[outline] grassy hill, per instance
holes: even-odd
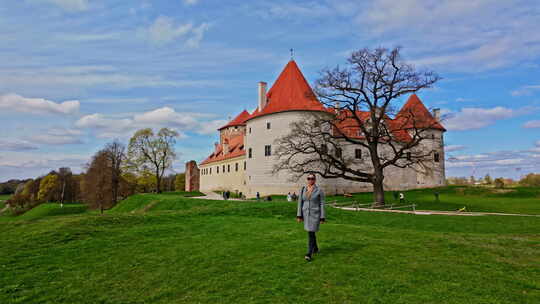
[[[283,202],[256,202],[216,201],[187,198],[179,194],[143,194],[130,197],[102,216],[73,207],[71,215],[58,215],[58,204],[41,205],[23,218],[1,223],[0,254],[0,303],[436,303],[539,303],[540,294],[540,218],[500,216],[466,217],[355,212],[328,208],[328,223],[323,225],[318,236],[321,253],[309,264],[302,259],[306,246],[306,235],[300,224],[294,222],[296,204]]]

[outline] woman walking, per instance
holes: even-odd
[[[302,187],[298,200],[297,217],[297,222],[304,222],[304,228],[308,233],[308,251],[305,256],[306,261],[311,261],[312,254],[319,252],[315,234],[319,229],[319,224],[325,222],[325,198],[323,190],[316,185],[316,178],[314,174],[309,174],[307,177],[307,186]]]

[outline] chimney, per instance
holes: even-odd
[[[265,82],[259,82],[258,85],[258,105],[259,111],[263,111],[261,110],[266,106],[267,100],[266,95],[266,91],[267,83]]]
[[[223,148],[223,155],[225,155],[229,152],[228,145],[228,139],[225,139],[222,146]]]
[[[433,116],[437,122],[438,121],[440,120],[440,108],[435,108],[432,110]]]
[[[340,112],[340,104],[339,100],[336,100],[335,104],[334,105],[334,109],[336,114]]]

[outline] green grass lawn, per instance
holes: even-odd
[[[540,214],[540,187],[518,187],[500,190],[492,188],[481,187],[453,186],[436,188],[439,193],[439,202],[435,201],[434,189],[423,189],[404,191],[407,206],[413,203],[417,205],[416,209],[427,210],[434,210],[455,211],[465,206],[467,211],[482,212],[518,213],[523,214]],[[340,196],[329,196],[326,201],[336,201],[342,205],[349,205],[354,200],[360,203],[369,203],[373,202],[373,197],[372,193],[360,193],[352,195],[355,198],[351,198]],[[399,204],[399,201],[394,200],[392,192],[385,192],[385,199],[388,204]]]
[[[327,223],[322,225],[318,237],[321,252],[310,264],[303,260],[307,237],[300,224],[294,222],[296,204],[283,202],[247,202],[199,200],[172,194],[144,194],[130,197],[103,216],[74,207],[61,216],[58,204],[45,204],[18,218],[0,223],[0,303],[540,303],[540,218],[500,216],[467,217],[356,212],[328,208]]]

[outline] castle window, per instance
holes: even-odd
[[[357,159],[361,159],[362,157],[362,150],[360,149],[355,149],[355,158]]]
[[[216,170],[219,175],[219,166],[216,166],[217,169]]]
[[[439,162],[439,160],[440,156],[438,152],[435,152],[434,155],[434,160],[435,162]]]
[[[210,172],[208,173],[212,174],[212,168],[211,167],[209,168]]]
[[[239,167],[237,162],[236,164],[235,162],[235,171],[238,171],[238,167]]]
[[[222,172],[225,173],[225,165],[223,165],[222,170],[223,168]]]
[[[271,129],[271,123],[269,122],[267,122],[266,127],[267,125],[267,129]]]
[[[249,148],[248,151],[248,158],[252,158],[252,148]]]
[[[251,126],[249,129],[249,133],[251,134]]]
[[[409,160],[410,162],[411,158],[411,152],[407,152],[406,155],[407,160]]]
[[[244,170],[246,170],[247,166],[247,164],[245,160],[244,162]]]
[[[231,164],[227,165],[227,172],[230,172],[230,165]]]
[[[271,145],[265,145],[265,156],[271,156]]]
[[[335,157],[340,158],[342,157],[342,149],[340,148],[336,148],[335,153]]]
[[[328,148],[326,144],[322,144],[320,148],[321,154],[327,154],[328,150]]]
[[[432,139],[435,139],[435,134],[432,134]]]

